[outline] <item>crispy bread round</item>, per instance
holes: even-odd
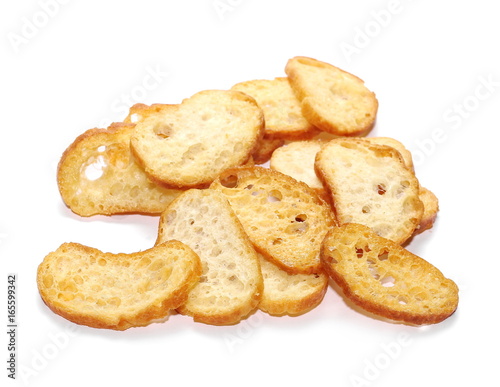
[[[325,238],[321,252],[321,259],[328,274],[340,287],[347,298],[365,310],[388,319],[418,325],[438,323],[449,317],[458,307],[458,287],[452,280],[448,279],[434,266],[425,260],[413,254],[399,245],[374,233],[369,227],[350,223],[331,230]]]

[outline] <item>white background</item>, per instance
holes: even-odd
[[[498,13],[493,1],[414,0],[332,1],[197,0],[89,1],[30,0],[3,3],[0,15],[2,38],[0,44],[1,131],[0,142],[0,238],[2,330],[7,331],[7,273],[17,274],[18,329],[17,334],[17,381],[7,379],[7,333],[2,334],[0,379],[13,385],[51,386],[203,384],[207,386],[260,385],[386,386],[493,385],[499,381],[497,353],[500,342],[498,330],[499,216],[498,200],[500,68]],[[134,215],[79,219],[62,204],[56,185],[56,165],[63,150],[84,130],[122,120],[130,103],[176,103],[202,89],[225,89],[240,81],[283,76],[286,60],[299,54],[332,63],[364,79],[368,87],[376,93],[380,104],[377,125],[370,135],[391,136],[403,142],[414,154],[417,175],[422,185],[432,190],[440,200],[440,212],[434,228],[415,238],[407,248],[436,265],[461,288],[458,312],[440,325],[417,328],[378,321],[352,310],[331,287],[319,307],[301,317],[271,317],[259,312],[237,326],[217,327],[194,323],[190,318],[174,314],[166,323],[119,332],[76,326],[49,311],[38,296],[35,280],[37,265],[63,242],[77,242],[111,252],[135,252],[154,245],[158,218]]]

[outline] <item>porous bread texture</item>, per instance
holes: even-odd
[[[279,316],[284,315],[289,315],[294,316],[306,313],[320,304],[328,288],[328,277],[325,273],[311,274],[290,274],[269,261],[259,254],[260,265],[264,282],[264,287],[261,301],[258,308],[271,315]]]
[[[179,196],[165,211],[160,219],[157,243],[172,239],[179,240],[192,248],[200,257],[203,267],[203,272],[199,282],[190,293],[187,302],[177,309],[180,313],[192,316],[196,321],[214,325],[235,324],[256,309],[262,295],[263,281],[257,255],[242,226],[225,197],[217,191],[192,189]]]
[[[420,223],[424,210],[423,205],[419,197],[419,183],[413,172],[406,167],[399,152],[389,146],[374,144],[363,139],[339,138],[331,141],[324,145],[316,157],[315,169],[331,196],[338,224],[353,223],[359,223],[369,226],[378,234],[399,244],[404,243],[413,233]]]
[[[357,224],[347,224],[330,231],[324,239],[321,254],[322,261],[328,274],[339,286],[347,298],[365,310],[388,319],[416,325],[439,323],[453,314],[458,305],[458,287],[452,280],[448,279],[434,266],[425,260],[413,254],[399,245],[374,233],[370,228]]]
[[[238,91],[216,90],[204,90],[185,100],[179,105],[165,106],[159,112],[150,115],[137,124],[131,139],[131,148],[148,175],[154,181],[170,187],[185,188],[202,187],[211,183],[219,173],[228,168],[244,164],[251,156],[256,145],[263,135],[264,129],[264,119],[262,111],[252,97]]]
[[[152,182],[134,158],[130,150],[130,140],[135,124],[119,123],[113,123],[106,129],[90,129],[78,137],[64,152],[58,165],[57,176],[58,187],[63,201],[73,212],[81,216],[104,215],[110,215],[124,213],[160,214],[172,200],[182,192],[177,189],[167,189]]]
[[[288,78],[284,77],[279,77],[272,80],[262,79],[247,81],[236,84],[230,89],[240,91],[254,98],[263,111],[265,120],[265,134],[271,138],[276,137],[282,139],[292,139],[306,134],[316,129],[305,118],[302,114],[301,109],[301,105],[289,83]]]
[[[279,172],[256,166],[233,168],[226,170],[211,184],[210,188],[221,192],[226,196],[248,235],[258,252],[284,270],[291,274],[311,274],[320,272],[321,268],[319,257],[319,251],[322,239],[326,233],[335,223],[330,207],[307,185]]]
[[[169,241],[144,251],[130,254],[121,254],[104,253],[99,250],[76,243],[64,243],[55,251],[48,254],[38,268],[37,281],[39,292],[46,305],[57,314],[75,323],[92,327],[119,330],[148,325],[155,320],[165,318],[171,310],[176,308],[185,302],[190,291],[197,282],[201,274],[201,263],[199,257],[187,246],[177,241]]]
[[[289,59],[284,70],[297,97],[301,102],[303,115],[314,126],[324,131],[341,136],[357,136],[367,134],[374,125],[378,108],[378,102],[374,93],[369,90],[361,79],[330,64],[306,57],[300,56]]]

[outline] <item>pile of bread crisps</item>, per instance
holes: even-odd
[[[229,90],[203,90],[177,104],[134,105],[125,119],[104,129],[90,129],[79,136],[63,153],[57,171],[58,189],[67,208],[82,217],[131,213],[159,216],[156,243],[147,250],[133,253],[109,253],[73,242],[65,243],[45,257],[38,268],[37,283],[42,300],[55,313],[75,323],[97,328],[120,330],[166,322],[175,313],[192,317],[195,322],[216,325],[236,324],[259,310],[274,316],[301,316],[320,304],[332,280],[341,294],[372,317],[410,325],[436,324],[451,316],[458,306],[458,287],[432,264],[404,249],[414,235],[431,228],[438,213],[438,198],[429,190],[420,186],[414,170],[411,153],[396,138],[368,136],[376,121],[378,102],[374,93],[357,77],[330,64],[307,57],[293,57],[286,63],[284,75],[271,80],[255,80],[238,83]]]

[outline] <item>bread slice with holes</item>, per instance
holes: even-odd
[[[38,289],[43,300],[49,308],[57,314],[75,323],[92,327],[119,330],[148,325],[155,320],[167,317],[170,310],[175,309],[186,301],[189,293],[200,277],[202,268],[199,257],[187,246],[177,241],[169,241],[144,251],[130,254],[103,253],[99,250],[76,243],[64,243],[56,250],[48,254],[38,268],[37,277]]]
[[[264,115],[254,99],[239,91],[215,90],[202,91],[183,101],[180,105],[163,107],[160,112],[152,114],[137,124],[131,139],[131,148],[139,161],[152,180],[170,187],[185,188],[202,187],[212,182],[220,172],[228,168],[244,164],[251,156],[253,151],[264,132]]]
[[[339,285],[345,296],[355,304],[367,311],[391,320],[418,325],[438,323],[452,315],[458,306],[458,287],[453,281],[447,278],[434,266],[425,260],[413,254],[399,245],[374,233],[369,227],[357,224],[347,224],[330,231],[325,238],[322,246],[321,259],[329,276]]]
[[[58,165],[57,176],[58,187],[64,203],[75,213],[81,216],[108,215],[127,213],[160,214],[172,200],[183,191],[176,189],[167,189],[152,182],[141,167],[135,160],[130,150],[130,139],[136,124],[118,123],[113,123],[106,129],[90,129],[78,137],[64,152]]]
[[[423,214],[424,208],[419,196],[419,183],[413,172],[406,167],[400,153],[392,147],[372,143],[364,139],[344,138],[337,138],[324,145],[316,157],[315,164],[316,171],[330,195],[339,224],[352,223],[359,223],[370,227],[381,236],[392,240],[399,244],[404,243],[413,233],[420,223]]]
[[[291,274],[311,274],[318,273],[321,269],[319,257],[319,249],[323,238],[326,233],[335,223],[330,207],[307,185],[279,172],[256,166],[232,168],[225,171],[213,182],[210,188],[220,192],[226,196],[252,242],[257,250],[266,258]]]
[[[157,243],[172,239],[181,241],[192,248],[200,257],[203,267],[203,272],[199,282],[190,293],[187,302],[177,309],[180,313],[192,316],[196,321],[214,325],[235,324],[256,309],[262,295],[263,281],[256,252],[226,198],[218,192],[211,190],[190,189],[180,196],[165,210],[160,219]]]
[[[303,115],[312,125],[324,131],[341,136],[357,136],[367,134],[374,125],[378,108],[378,102],[374,93],[367,88],[361,79],[330,64],[311,58],[299,56],[291,59],[286,64],[285,71],[292,87],[301,103]]]
[[[306,119],[302,114],[301,109],[301,105],[289,83],[288,78],[284,77],[279,77],[271,80],[263,79],[242,82],[235,85],[230,89],[240,91],[251,96],[255,99],[263,111],[265,120],[265,134],[270,138],[291,139],[300,137],[312,132],[315,128]]]
[[[264,282],[264,287],[261,301],[258,308],[271,315],[276,316],[289,315],[294,316],[303,314],[308,312],[320,304],[323,299],[328,287],[328,277],[325,273],[321,272],[317,274],[290,274],[269,261],[259,254],[259,258]]]

